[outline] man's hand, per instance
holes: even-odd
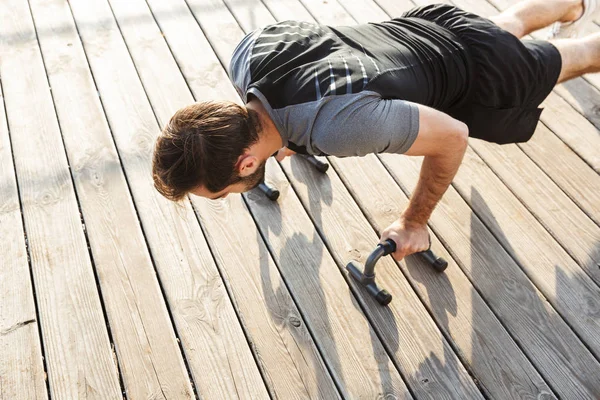
[[[290,156],[295,154],[297,153],[291,150],[286,147],[283,147],[277,152],[276,157],[275,157],[277,161],[283,161],[285,157]]]
[[[430,245],[429,238],[429,234],[427,229],[427,225],[411,224],[402,217],[396,221],[383,231],[381,238],[381,243],[388,239],[392,239],[396,244],[396,251],[392,255],[395,260],[399,261],[411,254],[423,251],[428,250]]]

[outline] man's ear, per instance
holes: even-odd
[[[250,175],[256,171],[260,164],[259,160],[256,156],[246,153],[239,157],[238,161],[236,166],[239,174],[242,178]]]

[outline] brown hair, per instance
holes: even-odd
[[[182,200],[192,189],[202,186],[214,193],[219,192],[229,185],[239,182],[241,178],[234,169],[240,155],[253,144],[258,141],[258,135],[260,124],[257,113],[232,102],[202,102],[193,104],[177,111],[156,140],[152,164],[152,170],[154,185],[159,192],[168,199],[175,201]]]

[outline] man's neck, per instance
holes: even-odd
[[[283,140],[278,130],[270,116],[262,104],[257,98],[253,97],[251,101],[246,104],[246,107],[256,112],[260,121],[261,129],[258,133],[259,135],[259,141],[256,146],[257,146],[256,151],[258,151],[261,158],[266,159],[277,151],[283,147]]]

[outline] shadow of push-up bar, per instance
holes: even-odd
[[[386,255],[393,254],[396,250],[396,244],[391,238],[382,243],[378,244],[374,251],[370,254],[363,269],[361,265],[356,261],[351,261],[346,267],[350,275],[358,282],[366,288],[367,292],[377,300],[380,304],[385,306],[391,302],[392,298],[391,294],[384,289],[379,288],[375,281],[375,265],[380,258]],[[430,248],[428,250],[417,253],[437,271],[442,272],[447,268],[448,262],[442,258],[436,256]],[[312,164],[319,172],[324,173],[329,169],[329,164],[316,159],[314,156],[296,153]],[[276,189],[269,186],[263,181],[257,186],[270,200],[275,201],[279,198],[280,192]]]

